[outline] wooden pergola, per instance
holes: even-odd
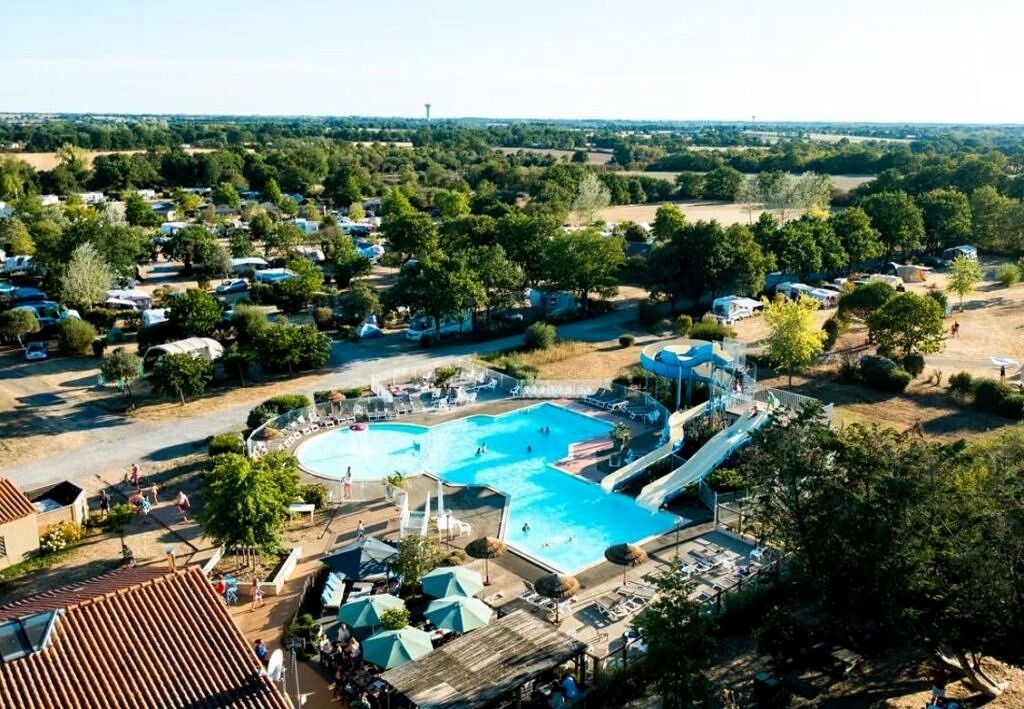
[[[550,624],[523,610],[518,610],[484,627],[457,638],[419,660],[385,672],[381,677],[392,689],[396,700],[400,697],[418,709],[471,709],[488,706],[500,700],[507,700],[514,706],[530,697],[522,691],[539,677],[570,661],[574,661],[576,676],[580,675],[584,667],[585,644],[557,630]],[[392,701],[392,707],[402,703]]]

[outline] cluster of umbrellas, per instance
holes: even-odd
[[[424,576],[422,582],[424,592],[436,598],[427,608],[425,615],[436,627],[459,633],[465,633],[487,625],[493,617],[492,609],[474,596],[485,586],[479,574],[466,567],[437,567]],[[385,669],[390,669],[421,658],[433,650],[431,634],[417,628],[408,626],[398,629],[380,631],[370,636],[363,644],[363,656],[365,660]],[[340,606],[338,618],[352,627],[374,627],[380,625],[386,612],[391,609],[404,608],[404,600],[390,594],[378,594],[359,598]]]

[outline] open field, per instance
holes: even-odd
[[[716,220],[726,226],[736,223],[750,223],[750,215],[745,207],[736,203],[698,200],[685,200],[671,202],[681,209],[690,221],[705,221]],[[644,223],[653,223],[659,204],[631,204],[613,206],[600,210],[598,214],[601,219],[611,222],[630,221]],[[754,210],[754,220],[759,215],[761,210]]]
[[[0,158],[7,157],[13,157],[27,163],[35,169],[41,171],[51,170],[61,163],[56,152],[38,152],[34,153],[26,152],[0,152]],[[145,153],[145,150],[116,150],[114,151],[83,151],[87,163],[91,167],[93,161],[97,156],[114,154],[118,153],[125,154]],[[195,154],[207,152],[213,152],[213,148],[186,148],[185,152],[189,154]]]
[[[831,175],[830,177],[834,188],[843,191],[849,191],[857,187],[874,179],[874,176],[868,175]],[[621,174],[643,176],[658,179],[662,179],[674,183],[680,171],[625,171]]]
[[[495,148],[506,155],[511,154],[515,154],[521,151],[526,152],[534,152],[552,156],[558,159],[570,160],[575,151],[559,149],[506,147]],[[596,152],[592,151],[587,153],[588,157],[588,164],[595,165],[604,165],[611,161],[612,157],[612,153],[608,152]]]
[[[910,138],[895,138],[849,135],[825,133],[808,133],[806,138],[810,140],[827,143],[837,143],[844,139],[852,143],[866,143],[871,142],[908,144],[912,142]],[[778,141],[781,137],[778,133],[771,131],[764,131],[746,130],[746,134],[760,137],[773,143]]]

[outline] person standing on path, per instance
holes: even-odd
[[[357,541],[363,542],[366,538],[366,531],[365,526],[363,520],[359,519],[357,526]]]
[[[188,498],[184,491],[180,490],[179,491],[176,503],[183,522],[188,522],[188,514],[190,507],[190,503]]]
[[[141,471],[140,467],[137,463],[133,463],[131,467],[130,480],[131,484],[139,490],[141,478]]]
[[[352,488],[353,484],[351,467],[348,467],[343,481],[343,499],[352,499]]]
[[[259,585],[258,579],[254,577],[252,585],[252,593],[251,591],[252,598],[251,611],[254,612],[258,606],[262,606],[264,602],[263,597],[263,592]]]
[[[149,492],[150,499],[153,506],[156,506],[158,502],[157,496],[158,492],[158,485],[155,481],[151,485]]]
[[[106,489],[102,489],[100,496],[99,506],[102,519],[106,519],[109,513],[111,498]]]

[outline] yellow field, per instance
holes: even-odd
[[[37,170],[44,171],[51,170],[61,163],[56,152],[16,152],[6,153],[0,152],[0,158],[9,156],[24,161]],[[120,151],[83,151],[87,163],[91,167],[93,160],[98,156],[118,153],[131,154],[147,152],[143,150],[122,150]],[[213,152],[213,148],[186,148],[185,152],[191,154]]]
[[[575,151],[559,149],[523,148],[512,148],[502,147],[497,149],[505,154],[514,154],[521,151],[526,152],[533,152],[553,156],[560,159],[570,160]],[[610,152],[587,152],[588,164],[593,165],[603,165],[609,163],[613,157]]]

